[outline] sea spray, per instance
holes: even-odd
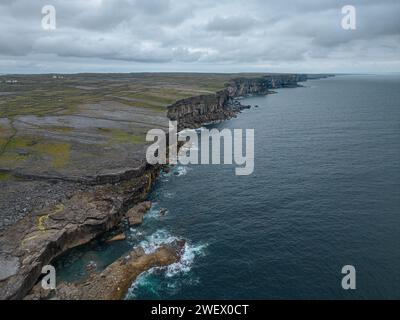
[[[168,292],[169,296],[175,294],[181,287],[185,285],[198,283],[199,279],[191,272],[194,263],[197,258],[205,255],[205,250],[208,244],[193,244],[188,240],[184,246],[180,261],[166,267],[155,267],[141,274],[132,285],[128,292],[126,299],[133,299],[141,297],[143,294],[152,298],[160,298],[164,292]],[[143,248],[146,253],[151,253],[158,249],[160,246],[170,244],[179,239],[179,237],[174,236],[164,229],[160,229],[144,239],[139,245]]]

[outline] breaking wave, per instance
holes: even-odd
[[[147,297],[158,298],[163,295],[163,292],[168,291],[170,294],[177,291],[185,284],[192,284],[198,282],[197,278],[190,274],[193,265],[197,257],[204,256],[207,244],[194,244],[186,242],[179,262],[170,265],[165,267],[155,267],[141,274],[132,285],[128,292],[126,299],[134,299],[144,294]],[[171,234],[165,229],[161,229],[148,236],[138,244],[140,245],[148,255],[153,252],[163,245],[168,245],[180,239]]]
[[[166,245],[171,244],[175,241],[180,239],[175,236],[171,235],[169,232],[164,229],[159,229],[161,230],[158,230],[154,233],[148,236],[142,241],[138,245],[143,248],[146,254],[148,254],[152,253],[157,250],[157,249],[163,245]]]
[[[185,166],[176,166],[173,171],[174,175],[178,176],[182,176],[187,174],[187,167]]]
[[[152,204],[150,210],[145,214],[144,218],[145,222],[147,219],[152,219],[160,217],[160,208],[157,202],[152,202]]]

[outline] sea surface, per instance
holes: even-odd
[[[93,261],[100,269],[139,244],[150,252],[162,244],[181,238],[188,239],[182,261],[166,268],[151,270],[141,275],[132,286],[126,299],[370,299],[400,299],[400,76],[342,76],[305,82],[302,88],[278,89],[276,94],[243,99],[242,104],[259,105],[243,112],[235,119],[211,125],[206,128],[255,129],[255,171],[250,176],[235,176],[235,165],[178,165],[168,173],[162,173],[149,197],[154,204],[141,227],[127,229],[128,241],[110,244],[99,243],[73,251],[58,261],[59,279],[73,280],[83,276],[84,266]],[[343,290],[341,284],[343,275],[341,271],[344,265],[353,265],[356,270],[356,290]],[[160,208],[169,209],[165,216],[159,213]]]

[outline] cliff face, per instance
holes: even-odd
[[[227,84],[225,89],[220,91],[215,94],[203,95],[181,100],[168,107],[168,111],[167,115],[170,120],[178,121],[179,129],[198,127],[205,123],[220,120],[228,119],[235,116],[241,109],[240,105],[234,103],[234,98],[252,94],[257,95],[264,95],[269,93],[271,89],[290,87],[297,87],[299,82],[307,80],[307,76],[298,74],[286,74],[284,75],[269,75],[258,78],[240,78],[232,80]]]
[[[159,165],[148,168],[141,176],[115,184],[100,185],[90,190],[75,193],[71,198],[66,198],[56,204],[46,207],[36,215],[28,215],[0,233],[0,300],[11,299],[22,299],[31,289],[41,274],[42,266],[48,264],[56,257],[70,249],[89,242],[104,233],[119,225],[125,212],[135,204],[145,199],[160,170]]]
[[[250,94],[261,95],[268,94],[271,89],[283,88],[288,87],[294,87],[298,86],[298,82],[305,81],[307,80],[307,76],[298,74],[287,74],[283,75],[268,75],[263,77],[257,78],[241,78],[233,80],[228,84],[226,89],[229,93],[230,97],[235,98],[235,97],[244,96]]]

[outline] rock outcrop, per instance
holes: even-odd
[[[93,273],[89,278],[77,283],[62,283],[58,285],[56,290],[46,290],[42,289],[40,283],[36,285],[30,294],[24,299],[51,299],[74,300],[118,300],[124,297],[134,280],[143,272],[155,267],[163,267],[178,262],[180,258],[185,242],[183,241],[178,241],[172,244],[162,246],[152,253],[146,254],[142,248],[135,249],[128,254],[120,258],[110,265],[100,273]]]
[[[107,240],[107,242],[111,243],[110,242],[122,241],[126,239],[126,237],[124,233],[119,233],[121,234],[118,234],[114,236]]]
[[[143,221],[144,215],[151,207],[151,202],[149,201],[144,201],[134,206],[134,207],[127,211],[125,215],[128,221],[129,225],[133,226],[140,225]]]

